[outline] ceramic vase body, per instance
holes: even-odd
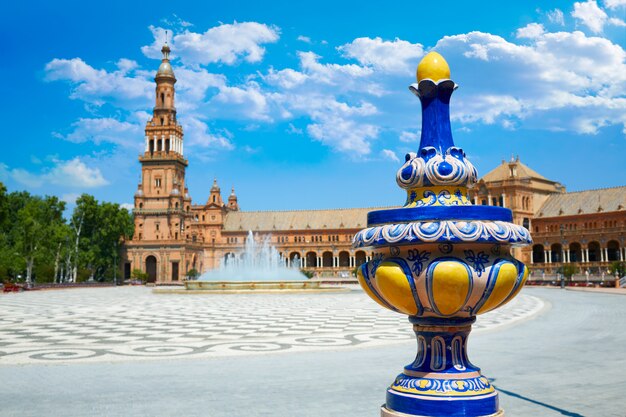
[[[384,307],[409,316],[417,338],[417,356],[392,383],[387,392],[386,405],[383,409],[383,416],[458,416],[469,417],[497,415],[499,411],[497,391],[469,360],[467,353],[467,339],[477,315],[493,310],[513,299],[523,286],[528,274],[526,266],[511,256],[509,246],[497,244],[433,244],[378,247],[371,261],[361,266],[357,274],[360,284],[371,298]]]

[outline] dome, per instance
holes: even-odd
[[[169,60],[163,60],[159,67],[157,72],[157,76],[174,76],[174,73],[170,63]]]
[[[217,181],[215,178],[212,186],[211,189],[212,192],[219,192],[220,190],[219,185],[218,187]]]

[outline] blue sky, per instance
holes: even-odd
[[[452,79],[460,85],[452,100],[453,132],[457,146],[463,147],[482,175],[513,154],[548,178],[560,181],[570,190],[626,185],[626,0],[559,1],[489,2],[304,2],[155,2],[143,3],[110,1],[95,8],[90,2],[50,2],[7,5],[1,31],[3,64],[0,69],[7,98],[0,104],[4,130],[0,160],[0,179],[10,189],[57,195],[70,202],[83,191],[100,199],[129,204],[141,177],[137,157],[143,146],[143,130],[153,103],[153,77],[158,66],[165,29],[169,30],[177,88],[178,117],[185,130],[185,155],[189,160],[187,183],[195,203],[204,203],[215,176],[225,196],[234,185],[243,210],[261,210],[398,205],[405,199],[393,180],[405,153],[418,149],[420,122],[420,104],[406,87],[414,81],[416,65],[424,54],[433,49],[443,54],[451,66]]]

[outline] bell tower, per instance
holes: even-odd
[[[154,79],[156,84],[152,117],[147,122],[145,129],[145,145],[143,153],[139,157],[141,168],[141,179],[134,197],[134,216],[135,230],[133,238],[124,244],[125,251],[125,278],[130,278],[134,269],[138,269],[146,273],[148,282],[156,285],[179,283],[193,270],[202,271],[204,267],[204,251],[202,246],[203,238],[198,229],[199,213],[194,207],[186,185],[185,174],[188,163],[184,156],[183,141],[183,127],[178,123],[175,102],[175,90],[176,78],[170,62],[170,48],[166,42],[161,50],[163,56]]]
[[[190,211],[191,201],[185,183],[185,172],[188,162],[183,155],[183,128],[177,121],[175,104],[175,87],[176,79],[169,59],[170,49],[166,42],[161,50],[163,57],[154,79],[156,83],[153,113],[145,128],[145,151],[139,158],[142,168],[142,178],[135,196],[135,240],[184,240],[185,220],[191,215]]]

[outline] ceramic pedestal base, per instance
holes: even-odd
[[[427,417],[425,416],[418,416],[406,414],[388,410],[385,406],[381,407],[381,417]],[[504,411],[500,409],[497,413],[488,415],[489,416],[480,416],[483,417],[505,417]]]
[[[398,375],[387,391],[383,416],[418,416],[479,417],[500,415],[497,392],[488,379],[481,375],[480,369],[469,362],[466,350],[468,336],[475,318],[460,319],[428,318],[411,317],[418,344],[418,353],[413,363],[405,367],[403,372]]]

